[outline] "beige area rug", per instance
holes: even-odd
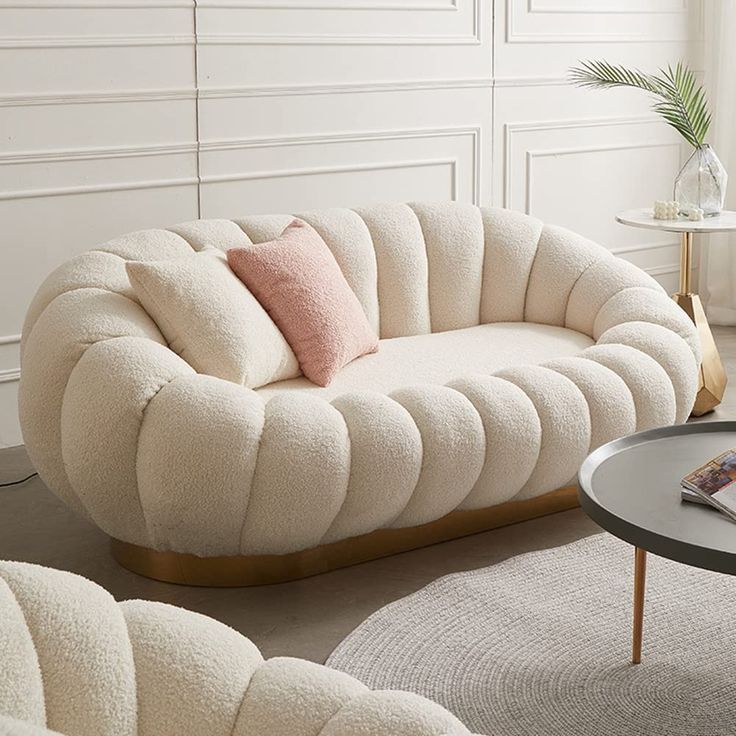
[[[633,548],[604,533],[562,547],[526,554],[487,568],[443,577],[416,593],[388,605],[367,619],[336,648],[327,664],[359,678],[371,687],[410,690],[439,702],[463,720],[470,730],[491,736],[733,736],[736,732],[736,578],[693,568],[649,555],[643,664],[630,666],[631,606],[633,583]]]

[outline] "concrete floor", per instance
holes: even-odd
[[[51,494],[40,479],[35,478],[24,485],[0,489],[0,559],[22,560],[79,573],[101,584],[118,599],[142,598],[162,601],[207,614],[241,631],[257,644],[265,656],[288,655],[323,662],[335,646],[366,617],[389,602],[414,592],[443,574],[486,566],[528,551],[562,545],[597,532],[599,528],[577,509],[291,583],[255,588],[227,589],[190,588],[161,583],[137,576],[119,567],[109,555],[107,538],[97,528],[80,519]],[[715,328],[714,333],[731,382],[722,406],[699,422],[736,417],[736,328]],[[23,477],[33,471],[23,447],[0,450],[0,483]]]

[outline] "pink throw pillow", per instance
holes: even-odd
[[[296,356],[304,375],[318,386],[327,386],[342,367],[359,356],[378,351],[378,337],[371,328],[357,298],[345,279],[337,262],[321,236],[305,222],[296,218],[275,240],[247,247],[232,248],[226,252],[229,266],[258,300],[280,330]]]

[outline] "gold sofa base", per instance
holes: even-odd
[[[568,486],[529,500],[503,503],[493,507],[469,511],[454,511],[435,521],[420,526],[392,529],[381,529],[362,535],[284,555],[266,555],[199,557],[191,554],[154,550],[111,538],[112,555],[121,566],[144,576],[166,582],[196,586],[229,587],[271,584],[294,580],[477,533],[573,508],[578,505],[576,486]]]

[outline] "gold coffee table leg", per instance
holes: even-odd
[[[711,411],[720,404],[723,398],[727,382],[727,376],[714,341],[702,304],[698,295],[691,292],[692,232],[683,232],[682,236],[680,256],[680,280],[678,293],[674,294],[673,298],[695,324],[701,343],[703,356],[699,374],[699,385],[695,403],[692,412],[693,416],[700,416]]]
[[[633,611],[632,661],[632,665],[641,663],[641,655],[643,631],[644,604],[645,600],[646,566],[646,550],[636,547],[635,552],[634,602]]]

